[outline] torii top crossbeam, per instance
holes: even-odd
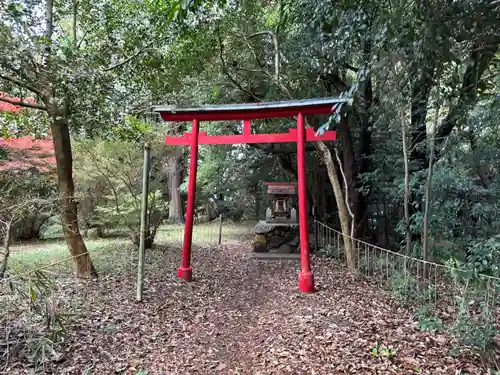
[[[336,131],[328,131],[316,135],[313,128],[305,129],[304,115],[327,115],[338,111],[346,100],[339,98],[326,98],[244,104],[204,106],[191,108],[181,108],[174,106],[155,106],[154,111],[159,113],[164,121],[192,121],[192,130],[180,136],[167,136],[164,141],[169,145],[187,145],[191,146],[190,155],[190,168],[188,184],[188,197],[182,259],[182,263],[178,270],[178,276],[186,280],[192,280],[192,270],[190,262],[196,182],[198,151],[198,144],[233,144],[256,143],[279,143],[286,142],[297,143],[297,155],[300,243],[301,271],[299,275],[299,289],[304,292],[311,292],[315,290],[310,264],[308,224],[306,194],[305,147],[305,142],[318,141],[334,141],[336,137]],[[297,117],[297,129],[289,129],[289,133],[256,134],[251,132],[251,120],[267,118]],[[199,121],[243,121],[243,134],[229,135],[208,135],[204,132],[199,132]]]
[[[173,106],[156,106],[154,111],[159,112],[164,121],[219,121],[244,120],[243,134],[237,135],[216,135],[210,136],[203,132],[198,134],[198,144],[231,144],[254,143],[274,143],[297,142],[297,129],[290,129],[289,133],[261,134],[251,134],[251,120],[255,119],[285,117],[293,117],[299,114],[306,115],[321,114],[325,115],[334,112],[336,107],[340,106],[345,101],[338,98],[320,98],[289,101],[267,102],[247,104],[241,104],[206,106],[189,108],[180,108]],[[322,140],[327,141],[332,141],[336,139],[336,132],[326,132],[319,136],[315,135],[314,129],[310,128],[306,130],[306,142]],[[166,143],[170,145],[191,145],[191,133],[185,133],[183,137],[175,136],[166,136]]]
[[[346,100],[335,97],[328,98],[308,99],[286,101],[264,102],[244,104],[216,105],[210,105],[195,107],[159,106],[154,107],[154,112],[159,112],[163,120],[168,121],[191,121],[194,119],[201,121],[222,121],[270,118],[295,116],[301,111],[304,115],[323,114],[330,114],[332,111],[332,107],[346,102]]]

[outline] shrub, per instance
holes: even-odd
[[[143,151],[140,145],[131,141],[115,141],[93,140],[77,142],[75,148],[75,158],[76,180],[79,192],[81,205],[81,220],[86,228],[98,227],[107,229],[126,228],[130,237],[134,243],[138,243],[140,224],[140,217],[143,163]],[[149,222],[147,247],[151,246],[157,230],[167,211],[168,203],[163,199],[165,190],[168,189],[167,179],[163,177],[161,168],[166,151],[163,145],[153,145],[152,155],[148,209]]]

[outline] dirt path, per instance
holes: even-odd
[[[148,370],[147,374],[413,374],[458,374],[461,368],[471,374],[481,374],[480,369],[446,353],[452,348],[447,336],[429,336],[419,332],[409,311],[394,306],[382,290],[366,281],[355,280],[350,274],[327,261],[316,259],[313,263],[316,280],[322,291],[309,295],[297,293],[298,261],[265,261],[252,259],[243,244],[233,243],[221,250],[202,249],[194,252],[193,267],[196,281],[187,283],[174,278],[179,254],[156,252],[148,255],[145,303],[134,303],[134,283],[123,278],[107,278],[99,281],[99,289],[94,292],[93,312],[76,327],[75,337],[69,340],[64,361],[58,364],[54,374],[141,374],[140,370]],[[370,350],[380,344],[394,348],[395,354],[390,358],[379,358],[372,355]],[[103,298],[103,291],[109,291]]]

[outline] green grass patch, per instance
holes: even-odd
[[[73,263],[64,239],[51,239],[19,244],[12,246],[9,262],[9,267],[16,273],[23,273],[51,265],[56,263],[58,272],[64,271],[73,272]],[[94,240],[86,239],[85,242],[98,272],[112,272],[114,268],[119,268],[117,262],[124,266],[128,264],[133,267],[136,261],[136,247],[125,234],[123,237],[106,238]],[[193,229],[193,245],[198,246],[217,246],[219,238],[219,221],[215,221],[208,223],[195,225]],[[165,225],[160,227],[155,238],[155,243],[160,246],[179,247],[183,244],[184,225]],[[251,226],[243,224],[231,224],[223,223],[222,232],[222,243],[234,240],[242,240],[251,233]]]
[[[61,240],[60,241],[40,242],[15,246],[13,247],[9,261],[9,268],[15,271],[13,273],[23,273],[52,265],[60,272],[66,269],[72,273],[73,267],[73,261],[70,255],[65,241]],[[86,245],[98,270],[103,268],[112,269],[114,263],[112,261],[118,259],[127,253],[127,260],[133,251],[128,239],[124,238],[112,239],[87,240]]]

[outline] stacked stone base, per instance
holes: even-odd
[[[261,253],[271,252],[272,253],[298,253],[299,251],[300,237],[298,224],[280,223],[268,223],[264,221],[260,221],[255,227],[255,235],[253,243],[253,251]]]

